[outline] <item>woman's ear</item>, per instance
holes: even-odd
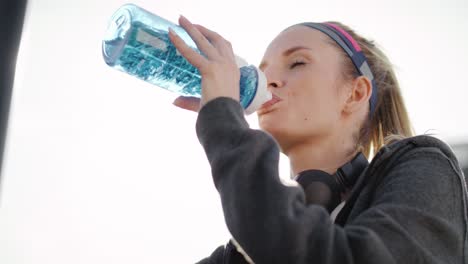
[[[343,108],[343,112],[349,114],[354,112],[365,107],[367,108],[369,99],[372,93],[372,83],[366,76],[360,76],[353,80],[350,92],[348,93],[348,97]]]

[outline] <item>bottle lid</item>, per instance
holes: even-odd
[[[256,93],[252,101],[245,110],[245,114],[249,115],[253,113],[259,109],[263,104],[272,99],[272,95],[270,91],[268,91],[267,86],[267,82],[265,74],[259,69],[255,67],[257,74],[257,88]]]

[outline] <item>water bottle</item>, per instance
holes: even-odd
[[[183,28],[168,21],[133,4],[124,4],[111,16],[102,44],[102,51],[105,62],[112,67],[150,83],[185,96],[201,97],[201,76],[198,70],[185,59],[176,49],[168,37],[169,26],[194,50],[203,55],[194,42]],[[245,110],[246,114],[250,114],[256,111],[262,104],[271,99],[271,94],[267,89],[266,79],[264,74],[256,67],[252,65],[244,66],[240,65],[240,103]]]

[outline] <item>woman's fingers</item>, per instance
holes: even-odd
[[[198,98],[193,97],[189,97],[179,96],[181,97],[177,97],[174,101],[173,104],[178,107],[184,109],[196,112],[198,112],[200,108],[200,101],[202,101]]]
[[[187,45],[184,40],[177,35],[173,29],[169,28],[169,37],[173,44],[174,44],[176,48],[181,54],[184,57],[193,65],[201,71],[205,66],[209,63],[207,59]]]
[[[171,29],[169,36],[179,52],[194,66],[199,70],[202,78],[201,86],[202,86],[201,100],[195,99],[177,98],[174,102],[175,106],[194,111],[198,111],[201,106],[212,100],[219,97],[229,97],[239,101],[239,86],[240,72],[237,66],[230,43],[216,33],[203,27],[194,25],[185,18],[181,16],[179,20],[180,25],[184,28],[193,40],[202,54],[190,47]]]
[[[217,33],[201,25],[197,24],[192,24],[214,45],[214,46],[218,48],[218,50],[221,54],[234,56],[232,49],[232,46],[230,42],[226,40],[221,36]]]
[[[197,29],[188,19],[183,16],[180,16],[179,21],[180,26],[184,28],[196,44],[199,50],[204,54],[210,59],[215,57],[218,55],[217,51],[210,42],[208,38]]]

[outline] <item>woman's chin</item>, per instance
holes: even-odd
[[[274,135],[281,131],[284,126],[283,122],[280,121],[277,116],[276,116],[272,113],[268,113],[270,114],[260,115],[258,117],[258,123],[260,128],[265,131],[273,135]]]
[[[267,131],[274,126],[275,121],[277,121],[272,115],[268,114],[261,114],[257,116],[258,118],[258,123],[260,128]]]

